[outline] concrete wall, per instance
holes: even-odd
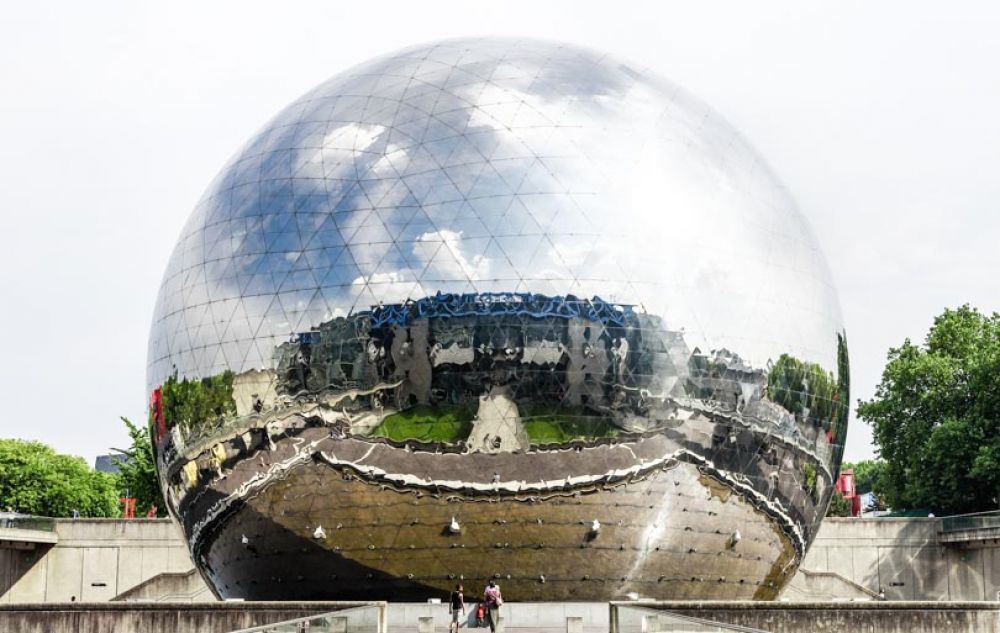
[[[938,519],[826,519],[800,571],[780,599],[796,601],[863,599],[883,587],[889,600],[995,600],[1000,587],[1000,547],[963,548],[958,546],[942,546],[937,543]],[[0,603],[107,601],[120,595],[145,600],[214,600],[198,574],[187,574],[194,568],[178,528],[168,519],[123,521],[78,519],[56,521],[59,543],[50,549],[22,550],[0,549]],[[129,592],[143,583],[141,590]]]
[[[159,574],[140,584],[119,594],[114,599],[115,601],[170,602],[216,602],[216,598],[202,578],[198,570],[193,568],[185,572],[168,572]]]
[[[384,603],[368,603],[372,606],[363,606],[359,603],[266,603],[217,602],[205,604],[79,603],[51,605],[0,605],[0,632],[9,633],[221,633],[350,608],[347,633],[382,633],[378,624],[385,621],[384,615],[380,618],[379,611],[384,609]]]
[[[873,592],[883,588],[888,600],[995,600],[1000,589],[1000,547],[965,548],[958,546],[940,546],[937,541],[940,519],[845,519],[825,519],[801,568],[814,572],[832,572]],[[799,572],[782,598],[794,599],[811,580]],[[845,587],[844,595],[826,596],[831,599],[850,597]]]
[[[699,619],[743,626],[775,633],[812,633],[826,631],[840,633],[925,633],[946,631],[950,633],[995,633],[1000,630],[1000,609],[989,603],[888,602],[820,603],[731,602],[687,602],[653,603],[637,602],[617,603],[619,633],[645,633],[642,616],[660,610]],[[555,602],[551,603],[506,603],[501,610],[502,623],[509,632],[518,630],[555,632],[567,630],[566,617],[581,617],[583,633],[601,633],[610,630],[610,614],[608,603]],[[422,616],[433,616],[435,631],[446,632],[448,619],[447,605],[409,604],[390,603],[388,607],[389,632],[402,633],[417,630],[417,619]],[[704,630],[693,626],[682,630]]]
[[[847,603],[711,602],[656,603],[656,609],[696,618],[737,625],[777,633],[818,633],[825,632],[848,633],[925,633],[937,632],[960,633],[996,633],[1000,628],[1000,612],[994,604],[979,602],[950,603],[930,602],[868,602]],[[653,603],[631,603],[618,606],[618,629],[613,633],[638,633],[641,629],[641,616],[652,611]]]
[[[800,567],[797,574],[780,595],[780,601],[807,602],[869,600],[877,598],[878,594],[834,572],[822,571],[813,571]]]
[[[527,629],[543,629],[547,631],[566,631],[566,617],[582,617],[582,633],[607,633],[609,615],[608,604],[600,602],[561,602],[529,603],[504,603],[500,610],[501,623],[506,630]],[[432,617],[435,631],[447,631],[451,620],[447,604],[406,603],[389,603],[388,608],[388,628],[391,633],[404,633],[408,631],[417,631],[418,617]],[[462,620],[462,627],[470,629],[475,626],[475,616],[476,602],[467,602],[465,616]]]
[[[732,602],[681,602],[677,603],[628,603],[619,606],[618,633],[640,633],[643,615],[657,609],[696,618],[760,629],[774,633],[858,632],[871,633],[994,633],[1000,629],[1000,610],[990,603],[886,602],[830,603]],[[218,633],[338,610],[348,606],[341,603],[217,603],[208,604],[169,604],[115,603],[40,605],[0,605],[0,631],[7,633],[197,633],[212,631]],[[588,633],[609,630],[611,621],[608,604],[558,603],[509,603],[504,606],[507,631],[566,631],[564,617],[569,614],[584,618],[583,630]],[[388,630],[397,633],[417,630],[417,618],[428,613],[435,617],[435,631],[447,631],[444,609],[435,605],[396,604],[389,607]],[[376,632],[377,607],[371,607],[357,614],[348,633]]]
[[[9,603],[67,602],[74,601],[93,602],[108,601],[120,594],[162,573],[187,572],[194,567],[177,526],[169,519],[127,521],[94,519],[56,521],[57,545],[50,547],[41,547],[31,550],[0,549],[0,604]]]

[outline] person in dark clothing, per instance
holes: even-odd
[[[449,602],[449,610],[451,614],[451,621],[449,625],[449,629],[457,633],[460,629],[461,617],[465,612],[463,589],[462,585],[458,584],[453,592],[451,592]]]

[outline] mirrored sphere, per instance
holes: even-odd
[[[557,43],[508,39],[466,39],[411,47],[335,75],[287,107],[250,139],[212,182],[182,231],[162,281],[150,337],[147,378],[160,481],[199,568],[219,596],[252,599],[417,599],[439,597],[460,580],[470,587],[498,578],[508,600],[609,600],[633,593],[652,598],[774,598],[791,578],[814,536],[833,490],[846,434],[849,378],[846,341],[834,287],[816,240],[786,189],[742,137],[706,105],[663,78],[602,53]]]

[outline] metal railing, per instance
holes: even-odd
[[[611,633],[729,633],[733,632],[746,633],[770,633],[764,630],[696,618],[657,608],[633,603],[617,603],[613,602],[609,604],[610,628]]]
[[[0,512],[0,528],[44,531],[55,532],[55,519],[48,517],[42,517],[6,512]]]
[[[993,511],[950,516],[942,518],[941,523],[941,532],[952,532],[968,530],[995,528],[1000,528],[1000,510]]]
[[[387,602],[373,602],[366,604],[342,609],[326,613],[283,621],[266,625],[232,631],[231,633],[387,633]]]

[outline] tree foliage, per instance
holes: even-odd
[[[126,418],[121,418],[128,429],[131,445],[127,450],[113,449],[118,455],[114,458],[120,469],[118,477],[118,485],[122,494],[136,498],[136,516],[145,516],[154,505],[162,513],[165,508],[156,470],[151,438],[148,429],[138,427]]]
[[[846,441],[850,411],[849,401],[850,385],[849,355],[845,333],[838,333],[837,366],[837,392],[835,396],[837,404],[834,422],[833,441],[835,448],[835,461],[839,462],[842,458],[846,445]]]
[[[232,371],[228,370],[207,378],[190,380],[186,379],[179,380],[173,375],[162,385],[162,397],[164,413],[168,427],[172,428],[180,423],[191,430],[209,420],[216,420],[224,416],[235,415],[235,403],[233,399],[233,383],[234,375]]]
[[[27,514],[57,517],[70,517],[75,509],[83,517],[115,517],[120,513],[115,476],[92,470],[82,458],[56,453],[51,447],[38,442],[13,439],[0,439],[0,510],[9,508]]]
[[[832,434],[832,443],[841,446],[846,436],[846,424],[849,412],[846,404],[849,391],[849,376],[846,340],[842,334],[838,334],[837,377],[816,363],[806,362],[787,354],[782,354],[768,372],[767,396],[801,420],[807,419],[814,425]]]
[[[936,318],[922,345],[914,345],[907,339],[901,347],[890,349],[881,381],[872,400],[859,403],[858,415],[873,426],[874,440],[885,463],[884,470],[878,479],[882,485],[886,504],[898,510],[926,508],[938,514],[952,514],[997,509],[1000,487],[1000,314],[985,315],[966,305],[957,309],[947,310]]]
[[[853,470],[856,490],[858,494],[874,493],[877,497],[884,495],[884,485],[882,481],[886,467],[886,462],[880,459],[873,460],[864,460],[856,462],[844,462],[841,467],[841,471],[848,470]]]
[[[850,504],[840,491],[834,491],[827,512],[826,516],[831,517],[851,517],[851,509]]]

